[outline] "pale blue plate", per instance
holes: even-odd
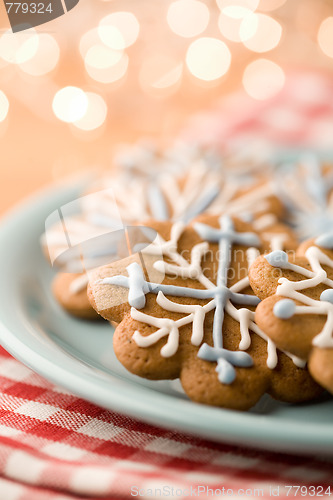
[[[68,187],[59,187],[42,193],[26,202],[1,221],[0,229],[0,342],[11,354],[35,371],[53,382],[94,403],[150,423],[218,441],[282,451],[304,453],[333,454],[333,400],[325,400],[312,404],[292,406],[278,403],[265,396],[249,414],[208,407],[190,402],[182,392],[177,382],[147,382],[126,372],[115,358],[112,348],[112,330],[108,324],[79,321],[66,315],[55,302],[50,293],[50,284],[53,273],[40,251],[39,238],[44,229],[45,218],[54,210],[75,198],[78,190]]]

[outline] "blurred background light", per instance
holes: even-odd
[[[242,19],[239,28],[239,37],[241,41],[245,44],[246,41],[254,37],[258,34],[259,19],[259,15],[254,13],[250,13]]]
[[[71,86],[67,86],[59,90],[55,95],[53,99],[52,107],[56,117],[63,121],[67,123],[72,123],[81,119],[86,114],[88,107],[88,99],[86,93],[82,89],[75,87]]]
[[[82,118],[73,122],[74,125],[81,130],[90,131],[98,128],[103,125],[106,119],[107,113],[107,106],[103,98],[98,94],[90,92],[86,92],[86,96],[88,100],[88,104],[86,112]]]
[[[187,51],[186,58],[186,64],[191,74],[197,78],[206,81],[211,81],[221,78],[229,69],[231,62],[231,54],[229,49],[225,43],[219,39],[207,37],[203,37],[198,39],[191,43]]]
[[[25,32],[15,34],[10,30],[6,31],[0,38],[0,56],[7,62],[15,64],[20,64],[25,62],[32,58],[36,54],[39,44],[39,37],[34,29],[30,29]]]
[[[257,8],[259,4],[259,0],[217,0],[217,4],[221,11],[228,7],[241,7],[251,11],[255,11]]]
[[[134,14],[130,12],[115,12],[103,18],[100,22],[98,28],[98,33],[101,40],[104,44],[113,49],[118,50],[124,49],[134,44],[139,36],[140,28],[139,22]]]
[[[169,6],[167,14],[167,21],[170,28],[174,33],[182,37],[187,38],[196,36],[202,33],[207,28],[210,17],[210,13],[206,4],[198,0],[177,0],[172,2]]]
[[[323,53],[329,57],[333,58],[333,17],[327,17],[321,24],[318,33],[318,43]]]
[[[84,59],[88,51],[93,45],[97,45],[101,43],[101,40],[99,36],[98,29],[96,28],[92,28],[84,33],[81,37],[79,43],[79,50],[82,57]]]
[[[15,63],[20,64],[30,60],[30,59],[34,57],[38,49],[39,43],[39,37],[37,34],[33,34],[30,36],[25,40],[21,43],[16,52],[15,57]]]
[[[0,90],[0,122],[4,121],[6,118],[8,113],[9,107],[9,102],[4,92]]]
[[[273,11],[273,10],[277,9],[286,3],[287,0],[260,0],[259,6],[259,10],[265,12]]]
[[[63,16],[42,27],[13,34],[4,25],[0,35],[1,90],[6,94],[1,117],[10,102],[10,117],[1,122],[0,135],[6,134],[3,146],[9,170],[22,163],[15,147],[18,141],[23,144],[34,164],[38,164],[45,180],[47,170],[46,165],[64,156],[78,155],[78,164],[106,164],[119,143],[134,142],[144,136],[164,144],[196,118],[203,124],[201,114],[210,109],[215,113],[214,126],[196,135],[211,143],[216,139],[220,147],[223,130],[233,126],[247,114],[251,114],[252,106],[269,107],[276,105],[276,99],[269,101],[283,87],[286,73],[287,84],[281,98],[289,97],[293,108],[306,108],[314,118],[317,108],[332,107],[330,103],[330,85],[325,91],[317,81],[295,80],[295,74],[308,69],[312,73],[331,75],[333,52],[333,4],[328,0],[287,1],[283,0],[112,0],[105,2],[80,2],[74,13]],[[272,127],[275,121],[282,135],[282,123],[289,132],[299,127],[291,112],[276,110],[266,117]],[[68,100],[56,91],[75,85],[76,91]],[[236,105],[240,107],[239,117],[233,111],[221,120],[221,105],[230,110]],[[33,137],[44,137],[43,148],[33,148]],[[244,107],[239,96],[248,104]],[[61,142],[62,148],[55,146]]]
[[[97,44],[90,47],[86,53],[84,61],[86,66],[90,66],[97,69],[105,69],[115,65],[120,61],[123,56],[123,52],[111,49],[101,44]]]
[[[20,64],[20,67],[24,72],[33,76],[40,76],[46,74],[50,72],[55,68],[58,63],[60,55],[60,49],[58,44],[54,37],[45,33],[38,35],[39,42],[37,51],[32,58]]]
[[[246,68],[243,75],[243,85],[246,92],[254,99],[261,100],[269,99],[275,95],[283,88],[285,81],[285,75],[283,69],[277,64],[272,61],[265,59],[257,59],[249,64]]]
[[[164,96],[171,95],[178,87],[182,78],[183,68],[183,64],[180,60],[168,55],[158,53],[158,54],[151,55],[145,58],[140,71],[139,78],[141,88],[146,92],[156,96]]]
[[[105,48],[106,51],[98,49],[98,51],[94,48],[90,48],[87,53],[85,60],[85,68],[89,76],[94,80],[101,83],[106,84],[115,82],[123,78],[126,74],[128,67],[129,59],[127,54],[110,49]],[[94,59],[94,54],[98,53],[98,58]]]
[[[229,40],[235,42],[239,42],[244,41],[245,37],[245,33],[243,33],[243,38],[241,37],[240,32],[241,25],[245,23],[249,17],[251,20],[252,11],[245,7],[232,5],[224,8],[221,12],[218,19],[218,27],[222,35]],[[248,36],[252,36],[255,32],[256,27],[253,28],[253,22],[251,25],[252,30]]]
[[[251,50],[259,53],[269,51],[276,47],[280,42],[282,35],[282,28],[280,24],[270,16],[261,13],[257,14],[253,14],[247,16],[242,20],[239,33],[241,39],[246,47]]]
[[[118,28],[114,26],[110,26],[104,25],[106,26],[99,26],[97,30],[100,41],[109,47],[115,50],[122,50],[126,47],[126,43],[124,38],[122,34]]]
[[[252,10],[245,7],[237,5],[231,5],[222,9],[222,13],[226,16],[230,18],[237,19],[242,19],[251,13],[254,13],[251,11]]]

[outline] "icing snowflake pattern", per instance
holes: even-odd
[[[221,383],[230,384],[234,381],[236,374],[235,367],[250,367],[254,364],[251,356],[244,351],[251,345],[250,330],[256,333],[268,343],[267,366],[273,369],[277,363],[277,353],[275,345],[259,328],[254,322],[254,313],[246,307],[237,309],[234,304],[241,304],[245,306],[255,306],[260,302],[256,296],[239,293],[249,285],[248,277],[244,278],[228,288],[227,283],[227,275],[230,267],[232,244],[248,245],[247,256],[250,264],[259,253],[254,247],[261,245],[256,233],[239,233],[235,231],[233,223],[229,216],[222,216],[219,220],[220,228],[216,228],[200,223],[195,223],[193,228],[204,241],[192,247],[190,263],[177,252],[177,243],[185,228],[184,223],[178,222],[172,226],[170,240],[166,241],[159,235],[155,242],[144,249],[143,253],[154,255],[161,254],[173,263],[158,261],[154,263],[154,268],[167,274],[197,280],[203,285],[205,289],[196,289],[187,287],[154,283],[146,280],[138,263],[132,263],[127,268],[128,276],[119,275],[103,279],[96,283],[120,286],[129,289],[128,299],[133,319],[157,328],[156,332],[144,337],[137,330],[132,337],[139,347],[148,347],[167,336],[167,341],[161,350],[162,357],[169,357],[175,354],[179,345],[179,330],[183,325],[192,324],[191,344],[201,346],[198,352],[198,358],[217,363],[218,378]],[[222,329],[225,313],[227,313],[240,323],[241,339],[239,346],[240,351],[231,351],[223,348],[223,334]],[[201,261],[209,248],[208,242],[217,243],[219,247],[219,258],[216,285],[205,276],[201,267]],[[157,294],[157,304],[167,311],[181,313],[186,315],[177,320],[153,317],[140,311],[145,306],[147,293]],[[204,322],[206,314],[214,310],[213,331],[213,346],[206,344],[201,345],[204,335]],[[167,295],[175,297],[186,297],[209,300],[204,306],[182,304],[168,300]],[[297,365],[298,359],[289,355]]]
[[[320,333],[313,338],[312,345],[323,348],[333,348],[333,280],[329,279],[322,265],[328,266],[333,269],[333,260],[328,257],[321,249],[316,246],[312,246],[306,250],[305,255],[309,262],[311,267],[311,271],[302,267],[289,262],[287,254],[281,251],[276,251],[266,256],[267,261],[274,267],[282,269],[288,269],[298,273],[307,278],[297,282],[291,281],[286,278],[280,278],[276,294],[285,298],[275,304],[273,312],[275,316],[281,319],[288,319],[295,315],[311,314],[326,315],[327,318],[324,327]],[[322,292],[320,300],[316,300],[301,293],[302,291],[319,285],[321,284],[331,287]],[[315,244],[323,248],[333,249],[333,233],[327,233],[316,239]],[[300,301],[302,305],[296,305],[294,300]]]
[[[302,155],[297,165],[291,164],[283,165],[278,168],[276,178],[277,194],[289,209],[292,216],[292,223],[301,239],[305,239],[325,233],[333,224],[333,171],[332,167],[324,167],[322,163],[318,157],[312,154]]]

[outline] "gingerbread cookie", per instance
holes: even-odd
[[[114,348],[119,361],[132,373],[150,379],[173,379],[179,377],[185,391],[192,400],[211,405],[244,410],[253,406],[265,392],[280,400],[294,402],[310,399],[318,395],[318,388],[298,358],[277,351],[275,346],[254,322],[254,309],[260,300],[249,289],[248,266],[262,248],[261,236],[254,231],[251,225],[228,216],[205,216],[188,226],[180,222],[149,223],[158,233],[156,240],[144,250],[122,261],[100,268],[93,273],[88,289],[89,298],[93,306],[105,319],[119,323],[114,335]]]
[[[91,306],[87,296],[88,274],[86,273],[58,273],[54,279],[52,285],[52,291],[54,296],[57,301],[68,313],[81,319],[86,319],[91,320],[100,319],[100,317]]]
[[[224,166],[222,156],[210,150],[184,146],[158,153],[151,147],[133,149],[127,157],[118,158],[123,170],[119,173],[99,179],[80,200],[80,215],[64,217],[48,228],[42,239],[43,251],[49,254],[50,260],[60,272],[79,273],[104,264],[106,250],[103,238],[97,238],[126,225],[153,218],[162,221],[167,220],[188,222],[206,210],[213,214],[237,214],[245,220],[253,222],[255,227],[262,232],[267,247],[273,241],[273,248],[293,248],[296,244],[289,229],[285,226],[281,226],[280,219],[284,212],[283,206],[274,193],[274,188],[269,178],[249,169],[245,172],[237,170],[238,175],[233,174],[231,170]],[[60,275],[55,281],[53,289],[57,300],[69,312],[83,318],[95,316],[85,296],[87,280],[80,276],[69,278]],[[80,253],[68,252],[68,247],[79,246],[92,239],[95,241],[95,248],[89,261],[89,265],[82,266],[82,257]]]
[[[333,233],[327,233],[315,239],[309,240],[300,246],[296,255],[288,255],[280,250],[259,258],[251,266],[249,274],[251,286],[256,294],[263,300],[257,308],[255,317],[257,325],[282,349],[286,349],[301,358],[308,361],[309,370],[314,379],[333,394]]]
[[[82,215],[78,216],[62,216],[61,219],[48,228],[42,237],[41,243],[45,256],[58,271],[52,285],[52,291],[57,301],[67,312],[83,319],[98,319],[98,315],[92,309],[87,297],[88,274],[89,270],[100,266],[115,259],[112,247],[112,241],[110,241],[110,228],[94,223]],[[114,229],[119,228],[122,224],[118,223]]]
[[[214,214],[226,213],[230,215],[251,217],[254,219],[268,213],[276,215],[276,221],[285,216],[285,208],[277,195],[271,176],[260,174],[256,171],[248,171],[242,176],[238,170],[236,174],[226,166],[223,156],[202,150],[198,150],[195,156],[184,157],[182,162],[175,154],[174,164],[170,163],[170,152],[166,151],[157,157],[151,158],[150,167],[138,173],[134,158],[132,168],[127,167],[117,175],[104,176],[90,187],[89,193],[97,193],[94,206],[83,199],[82,210],[96,220],[102,216],[104,221],[114,219],[116,208],[125,223],[132,223],[153,218],[157,220],[180,220],[187,223],[203,212]]]

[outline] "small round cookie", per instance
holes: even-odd
[[[52,290],[57,301],[70,314],[83,319],[95,319],[96,315],[89,302],[86,294],[88,279],[83,270],[101,266],[108,261],[108,252],[101,253],[99,247],[107,247],[105,240],[111,229],[92,221],[87,217],[81,215],[64,217],[62,221],[48,228],[41,238],[43,253],[58,272],[53,284]],[[88,246],[84,252],[84,245]],[[110,259],[113,259],[110,251]]]
[[[92,307],[87,296],[87,278],[86,274],[58,273],[54,279],[52,285],[52,291],[59,304],[63,307],[65,311],[72,315],[82,319],[95,320],[101,318]]]

